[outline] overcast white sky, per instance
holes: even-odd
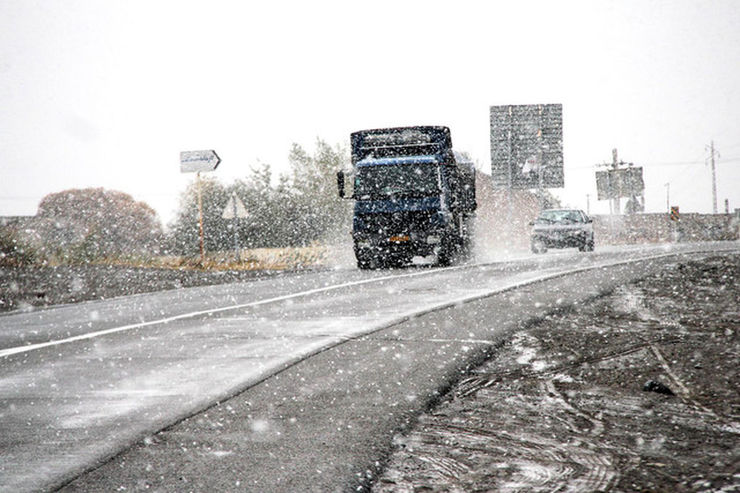
[[[620,158],[644,166],[647,211],[666,209],[666,183],[670,183],[670,202],[686,212],[712,212],[711,176],[706,147],[713,139],[721,155],[717,163],[719,210],[728,198],[731,210],[740,205],[740,1],[445,1],[280,1],[262,2],[186,1],[0,0],[0,216],[34,214],[41,198],[51,192],[92,186],[125,191],[155,207],[165,223],[171,219],[180,193],[193,177],[179,172],[179,151],[214,148],[223,159],[215,174],[227,184],[258,162],[269,163],[276,172],[285,170],[290,143],[297,142],[312,152],[317,136],[332,144],[348,142],[350,132],[365,128],[425,124],[450,126],[455,147],[471,154],[483,171],[490,172],[489,105],[563,103],[565,189],[555,191],[568,205],[586,208],[586,194],[590,194],[591,213],[608,212],[608,203],[595,201],[594,164],[611,160],[611,150],[618,147]]]

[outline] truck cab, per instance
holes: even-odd
[[[404,127],[360,131],[352,134],[352,197],[355,201],[352,234],[357,266],[362,269],[406,265],[416,257],[435,255],[439,264],[448,265],[457,259],[463,258],[470,251],[472,214],[475,210],[475,175],[473,163],[462,155],[452,150],[449,129],[445,127]],[[339,195],[344,196],[345,173],[338,172]]]

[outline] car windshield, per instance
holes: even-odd
[[[542,211],[537,219],[538,223],[552,224],[555,223],[563,223],[567,224],[583,222],[582,214],[576,210],[548,210],[546,211]]]
[[[386,165],[361,168],[355,177],[355,196],[359,199],[368,199],[374,197],[411,196],[426,196],[438,194],[437,166],[428,164],[404,164],[402,165]]]

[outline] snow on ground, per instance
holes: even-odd
[[[660,274],[623,288],[575,311],[553,315],[518,334],[487,363],[451,391],[443,403],[421,418],[412,432],[395,437],[396,449],[385,471],[372,490],[376,493],[420,491],[739,491],[740,435],[738,383],[740,372],[740,255],[712,256],[702,261],[676,262]],[[642,390],[647,381],[659,382],[674,391],[671,395]]]

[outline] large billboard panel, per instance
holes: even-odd
[[[535,104],[533,105],[506,105],[490,107],[491,146],[491,161],[494,188],[530,189],[543,188],[564,188],[562,104]]]
[[[638,196],[643,194],[644,190],[643,170],[642,167],[629,167],[631,168],[613,169],[596,172],[597,196],[598,200],[618,199],[617,198]]]

